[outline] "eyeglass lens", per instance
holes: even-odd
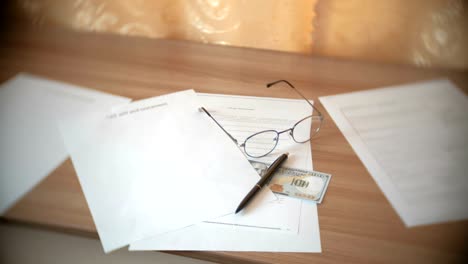
[[[267,130],[252,135],[245,140],[244,146],[244,150],[247,155],[251,157],[256,158],[262,157],[272,152],[276,148],[279,139],[279,135],[277,131],[273,130]],[[309,141],[313,136],[317,134],[320,129],[322,120],[316,116],[310,116],[303,119],[296,123],[292,129],[291,134],[294,141],[298,143],[304,143]]]
[[[251,157],[258,158],[270,153],[276,146],[278,142],[278,138],[279,136],[277,132],[273,130],[269,130],[267,131],[259,132],[249,137],[245,140],[244,147],[245,153]]]
[[[292,136],[294,140],[298,143],[301,143],[309,141],[311,136],[311,131],[312,117],[308,117],[299,122],[294,125],[292,132]]]

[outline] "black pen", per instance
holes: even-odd
[[[270,179],[274,173],[281,164],[283,162],[288,158],[289,153],[284,153],[279,157],[269,166],[267,170],[258,182],[250,191],[246,196],[241,202],[237,208],[235,212],[236,214],[244,208],[252,199],[256,194]]]

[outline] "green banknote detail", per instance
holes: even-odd
[[[321,203],[327,189],[331,176],[330,174],[321,172],[304,170],[291,168],[281,167],[274,174],[267,186],[275,193],[289,196],[313,201],[317,203]],[[255,168],[259,175],[263,175],[270,164],[254,161],[250,161],[251,165]]]

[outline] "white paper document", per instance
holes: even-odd
[[[270,129],[280,131],[290,128],[298,121],[312,113],[311,107],[303,100],[261,97],[197,93],[201,103],[223,127],[240,143],[247,137],[254,133]],[[280,199],[273,201],[268,205],[258,206],[250,206],[238,214],[226,216],[211,222],[226,224],[235,224],[243,226],[286,231],[293,233],[298,233],[301,205],[301,200],[277,195]],[[311,149],[309,143],[299,144],[293,141],[287,133],[280,136],[278,145],[274,151],[265,157],[253,159],[249,157],[249,159],[272,163],[283,152],[290,152],[289,158],[284,162],[284,166],[306,169],[312,169]]]
[[[427,224],[468,218],[468,155],[468,97],[448,80],[431,81],[319,98],[320,100],[390,202],[408,227]]]
[[[27,74],[20,74],[0,86],[0,214],[2,214],[26,193],[30,190],[64,161],[68,155],[60,135],[57,124],[57,120],[67,120],[81,112],[97,106],[104,107],[127,102],[131,99],[112,95],[67,84],[37,77]]]
[[[299,232],[298,234],[292,234],[280,232],[265,232],[261,229],[229,225],[204,223],[200,224],[154,237],[154,238],[132,243],[129,249],[133,251],[142,250],[178,250],[205,251],[209,250],[216,251],[251,251],[274,252],[321,252],[321,249],[317,208],[315,203],[304,201],[301,210]]]
[[[301,201],[297,199],[274,194],[277,196],[277,200],[261,203],[261,198],[251,202],[240,212],[236,214],[231,214],[204,222],[208,223],[238,226],[244,227],[261,229],[264,231],[284,232],[292,234],[297,234],[299,229],[301,209]],[[269,191],[269,188],[263,188],[262,191]]]
[[[184,227],[232,213],[240,201],[258,180],[258,175],[238,148],[206,114],[198,111],[199,105],[193,89],[185,91],[135,102],[109,111],[84,116],[62,130],[64,139],[70,154],[98,231],[101,241],[106,252],[122,247],[134,241]],[[270,191],[266,191],[261,198],[269,201],[277,199]]]
[[[316,204],[289,197],[277,195],[279,200],[257,206],[251,204],[237,215],[232,215],[206,222],[130,244],[130,250],[206,250],[239,251],[301,252],[320,252],[321,248]],[[241,142],[250,134],[266,129],[274,129],[280,131],[291,127],[299,120],[311,114],[312,108],[302,100],[210,94],[198,94],[202,104],[231,135]],[[265,162],[271,162],[282,153],[289,152],[290,156],[286,162],[288,166],[298,168],[312,170],[312,164],[310,143],[300,144],[296,143],[286,135],[282,135],[276,151],[264,158],[256,159]]]

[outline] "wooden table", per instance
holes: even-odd
[[[315,100],[320,96],[443,77],[448,77],[466,92],[468,87],[468,74],[464,72],[419,69],[408,66],[373,64],[266,51],[199,44],[186,42],[123,37],[104,34],[78,33],[55,29],[34,29],[12,27],[1,30],[0,57],[0,81],[4,81],[22,71],[123,96],[139,99],[191,88],[199,92],[297,98],[289,89],[266,89],[264,84],[277,79],[288,79],[307,96]],[[290,253],[232,252],[170,252],[179,255],[226,263],[392,263],[463,262],[467,257],[468,220],[407,229],[327,113],[325,112],[325,123],[319,137],[312,142],[314,168],[333,174],[325,201],[318,208],[323,254]],[[25,223],[67,232],[97,237],[96,230],[71,162],[68,160],[23,198],[2,217],[4,222]]]

